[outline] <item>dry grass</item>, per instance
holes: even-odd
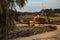
[[[54,28],[50,26],[51,27],[20,27],[19,30],[9,34],[9,38],[13,38],[20,37],[24,37],[34,35],[41,33],[52,31],[57,29],[56,28],[55,26]]]

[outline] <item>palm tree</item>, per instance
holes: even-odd
[[[0,40],[8,40],[8,36],[7,35],[9,30],[9,26],[8,25],[9,22],[8,19],[9,21],[8,17],[9,19],[7,11],[9,8],[9,6],[12,10],[13,7],[14,9],[15,3],[21,8],[24,6],[27,0],[0,0],[0,27],[2,31],[1,32],[3,38]]]

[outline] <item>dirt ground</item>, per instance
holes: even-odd
[[[20,38],[16,38],[12,40],[60,40],[60,29],[57,30],[49,32],[47,32],[35,35],[27,37]]]

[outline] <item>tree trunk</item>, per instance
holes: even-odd
[[[8,25],[7,19],[7,15],[6,10],[8,9],[6,9],[4,4],[2,2],[1,7],[2,5],[2,11],[3,11],[1,15],[1,20],[0,18],[1,22],[1,28],[2,34],[1,32],[2,36],[2,40],[8,40],[8,27],[7,23]]]
[[[49,24],[50,22],[50,20],[48,14],[46,13],[47,18],[48,22]]]

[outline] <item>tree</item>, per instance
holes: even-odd
[[[45,14],[46,16],[49,24],[50,22],[50,17],[49,19],[50,11],[53,9],[43,9],[41,12],[43,11],[44,12],[44,16]]]
[[[0,27],[2,31],[1,30],[2,38],[1,40],[8,40],[8,28],[9,30],[8,22],[9,24],[8,17],[9,19],[7,11],[9,8],[9,6],[12,10],[13,7],[14,9],[15,3],[21,8],[24,6],[27,0],[0,0]],[[12,21],[13,21],[13,20],[12,19]]]

